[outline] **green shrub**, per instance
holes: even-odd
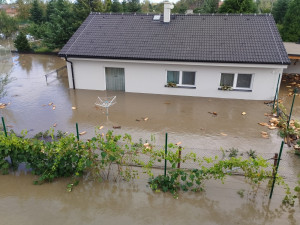
[[[21,52],[30,52],[31,50],[30,46],[27,39],[26,38],[26,37],[21,31],[16,38],[15,42],[14,40],[14,45],[20,53]]]

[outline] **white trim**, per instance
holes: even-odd
[[[229,67],[238,67],[257,68],[274,68],[283,69],[287,68],[288,65],[270,64],[253,64],[233,63],[211,63],[185,62],[165,61],[157,61],[137,60],[128,60],[108,59],[87,58],[73,58],[71,57],[67,59],[69,60],[80,61],[87,61],[108,62],[129,63],[133,63],[138,64],[136,63],[145,64],[153,64],[174,65],[181,65],[202,66],[209,66],[216,67],[214,66]]]

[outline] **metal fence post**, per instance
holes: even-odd
[[[179,153],[178,158],[179,156],[179,161],[177,167],[179,170],[180,168],[181,156],[181,152],[182,148],[180,145],[178,149],[179,151],[178,155]]]
[[[2,122],[5,135],[7,138],[7,132],[5,122],[3,116],[2,118]]]
[[[281,160],[281,156],[284,144],[284,141],[282,141],[279,154],[278,160],[275,170],[273,178],[273,181],[270,194],[269,199],[273,198],[272,197],[274,187],[276,179],[277,174],[280,161]]]
[[[296,89],[295,87],[294,92],[293,99],[291,107],[289,116],[287,126],[287,130],[289,127],[289,125],[291,117],[294,104],[296,94],[298,91],[297,87]]]
[[[167,162],[167,150],[168,146],[167,148],[168,140],[168,133],[166,133],[165,136],[165,159],[164,174],[165,178],[166,176]]]
[[[273,110],[275,106],[275,101],[277,97],[277,101],[278,99],[278,89],[280,80],[281,74],[279,74],[278,79],[276,91],[274,98],[273,105]],[[277,102],[277,109],[278,107],[278,101]]]
[[[78,127],[78,123],[76,123],[76,127],[77,137],[78,142],[79,140],[79,134]]]
[[[6,138],[8,136],[7,133],[6,127],[4,119],[4,117],[1,117],[4,131],[5,135]],[[11,165],[13,166],[14,165],[12,157],[10,155]]]

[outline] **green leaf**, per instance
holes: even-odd
[[[103,151],[102,153],[101,151],[101,157],[104,158],[106,157],[107,153]]]

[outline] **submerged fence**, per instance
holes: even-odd
[[[168,135],[166,132],[165,139],[165,145],[155,145],[155,143],[147,142],[143,142],[142,140],[138,143],[133,144],[140,147],[153,148],[164,151],[164,154],[167,155],[171,152],[176,153],[179,160],[176,164],[175,168],[187,169],[188,170],[199,169],[203,166],[208,167],[212,165],[204,160],[203,160],[200,165],[198,161],[193,160],[189,158],[184,160],[187,155],[191,153],[196,153],[198,158],[211,158],[219,161],[234,158],[248,159],[250,158],[254,159],[258,157],[262,157],[269,162],[269,166],[266,170],[273,173],[274,177],[273,180],[273,188],[274,187],[277,171],[282,176],[289,181],[296,181],[296,176],[293,170],[286,159],[287,154],[282,161],[282,150],[283,144],[271,153],[272,152],[268,152],[258,153],[252,150],[246,151],[240,151],[236,148],[222,149],[204,149],[200,147],[196,148],[186,148],[180,145],[181,143],[174,144],[168,143]],[[158,169],[162,170],[165,177],[168,170],[173,170],[174,166],[167,162],[167,159],[159,161],[155,161],[152,166],[152,168]],[[243,175],[243,170],[238,167],[229,170],[225,172],[235,175]],[[146,154],[139,155],[139,160],[145,163],[149,162],[150,156]],[[8,136],[4,118],[2,116],[2,124],[4,133],[6,137]],[[76,136],[77,140],[80,140],[80,135],[78,125],[76,122]],[[128,144],[120,140],[118,140],[117,144],[124,147]],[[130,166],[141,166],[132,161]],[[270,194],[270,199],[272,196],[273,189],[272,187],[272,191]],[[278,155],[279,150],[280,148],[280,152]]]

